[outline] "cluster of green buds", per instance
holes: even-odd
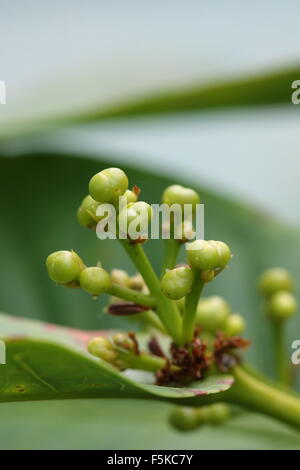
[[[119,370],[124,370],[131,366],[130,361],[127,357],[134,357],[133,353],[135,345],[133,341],[126,335],[122,333],[118,333],[113,335],[111,339],[102,336],[100,337],[96,337],[89,341],[88,346],[88,351],[94,356],[110,364]]]
[[[238,334],[244,329],[244,322],[238,314],[231,314],[230,309],[224,300],[216,297],[199,301],[204,285],[212,280],[225,269],[231,258],[231,250],[225,242],[198,240],[188,243],[186,251],[187,264],[177,265],[177,256],[185,236],[178,240],[172,237],[166,240],[166,256],[163,264],[161,279],[157,276],[142,246],[144,239],[132,239],[126,230],[129,226],[135,225],[137,231],[149,225],[153,214],[151,206],[143,201],[138,201],[139,189],[134,185],[132,190],[128,189],[129,184],[127,175],[120,168],[109,168],[99,172],[90,179],[88,187],[89,193],[82,201],[77,213],[78,222],[85,227],[95,228],[103,216],[99,209],[110,203],[115,209],[117,218],[116,223],[120,242],[138,270],[137,275],[129,276],[124,270],[114,269],[109,273],[99,263],[95,266],[87,267],[75,251],[58,251],[48,256],[46,263],[49,276],[55,282],[64,286],[81,288],[95,298],[104,293],[111,297],[106,311],[112,315],[126,315],[132,319],[140,319],[144,325],[170,336],[173,343],[183,348],[193,342],[199,329],[213,334],[220,330],[231,337]],[[121,334],[117,337],[109,338],[96,338],[89,344],[89,352],[121,369],[140,366],[155,371],[164,365],[166,360],[147,353],[139,355],[134,350],[136,345],[132,338]],[[188,203],[195,213],[200,200],[198,193],[192,189],[173,184],[165,190],[162,197],[162,202],[171,208],[176,205],[182,208]],[[170,224],[174,224],[175,220],[171,212]],[[122,237],[123,229],[127,235]],[[186,222],[181,219],[180,224]]]
[[[46,261],[46,265],[49,276],[55,283],[63,285],[67,287],[80,287],[93,296],[98,296],[103,293],[108,291],[111,285],[111,279],[109,273],[99,266],[91,267],[86,267],[80,257],[73,251],[62,250],[53,253],[48,256]]]
[[[196,324],[205,331],[214,334],[219,330],[224,332],[228,336],[236,336],[241,334],[244,332],[246,325],[244,318],[238,313],[232,313],[230,306],[226,300],[219,296],[211,296],[206,298],[200,299],[197,309]]]
[[[227,266],[231,258],[231,251],[227,244],[221,241],[215,241],[195,240],[188,245],[187,252],[187,257],[189,265],[194,271],[199,273],[201,279],[206,282],[209,282]]]
[[[96,228],[97,224],[105,215],[97,215],[99,207],[103,204],[111,204],[117,208],[118,208],[119,198],[122,197],[122,200],[124,209],[130,207],[137,202],[140,191],[138,187],[134,186],[132,190],[128,190],[128,179],[126,174],[121,169],[115,168],[110,168],[103,170],[92,177],[89,183],[89,194],[84,198],[79,207],[77,213],[77,217],[78,221],[82,226],[94,229]],[[134,209],[131,209],[131,217]]]
[[[265,301],[264,310],[270,322],[272,328],[273,340],[274,357],[277,379],[284,384],[290,383],[290,369],[285,352],[286,351],[284,333],[285,325],[286,321],[294,315],[297,309],[297,302],[293,293],[294,289],[294,281],[291,275],[286,269],[277,267],[266,270],[261,276],[259,280],[259,288],[264,297]]]
[[[295,297],[293,294],[294,288],[294,280],[288,271],[283,268],[272,268],[265,271],[260,278],[259,283],[259,287],[266,300],[265,311],[270,318],[275,321],[281,321],[290,318],[296,312],[297,304]]]
[[[171,425],[175,428],[180,431],[190,431],[198,428],[206,424],[210,424],[216,426],[220,426],[228,420],[230,416],[230,410],[229,406],[225,403],[216,403],[214,404],[195,408],[189,407],[175,407],[172,411],[169,417],[169,421]]]

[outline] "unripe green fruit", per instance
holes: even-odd
[[[211,244],[217,248],[218,252],[218,257],[217,268],[224,269],[227,265],[231,258],[231,251],[227,244],[221,241],[210,241]]]
[[[282,268],[272,268],[265,271],[261,276],[259,280],[259,287],[262,293],[267,297],[271,296],[275,293],[282,290],[289,291],[293,291],[294,287],[294,282],[292,277],[286,269]]]
[[[186,252],[189,265],[194,269],[199,270],[208,270],[216,268],[218,264],[218,251],[216,247],[211,242],[203,240],[196,240],[190,243],[189,242]]]
[[[111,284],[111,279],[107,271],[102,268],[98,267],[87,267],[80,273],[79,280],[81,288],[87,292],[93,295],[99,295],[107,291]]]
[[[108,168],[98,173],[92,177],[89,183],[89,192],[92,198],[100,203],[108,203],[117,201],[118,197],[123,195],[128,188],[128,179],[125,173],[121,169],[117,168]]]
[[[170,185],[164,192],[162,198],[162,202],[170,206],[174,204],[179,204],[182,206],[185,204],[191,204],[194,206],[200,203],[200,198],[198,194],[193,190],[189,188],[186,188],[180,185]]]
[[[230,308],[228,304],[222,297],[216,296],[205,298],[199,301],[197,309],[196,324],[206,330],[211,332],[215,332],[217,330],[224,330],[226,326],[227,320],[230,313]]]
[[[241,315],[237,314],[231,314],[227,319],[225,329],[225,333],[229,336],[235,336],[239,335],[244,331],[246,326],[245,321]]]
[[[181,266],[168,271],[164,275],[161,281],[161,289],[164,294],[169,298],[173,300],[178,300],[190,293],[191,291],[194,280],[194,276],[192,271],[189,267]]]
[[[295,298],[290,292],[286,291],[281,291],[274,294],[270,299],[267,308],[268,311],[271,316],[279,320],[288,318],[294,314],[297,308],[297,303]]]
[[[228,405],[225,403],[217,403],[210,406],[210,415],[209,420],[212,424],[216,425],[220,425],[224,423],[229,417],[230,415],[230,411]]]
[[[65,284],[73,281],[78,279],[80,272],[84,269],[84,265],[82,261],[78,255],[73,251],[62,250],[53,253],[48,256],[46,260],[46,266],[48,273],[49,277],[55,282],[61,284]]]
[[[198,420],[197,411],[195,408],[187,407],[181,407],[177,406],[179,407],[174,408],[169,418],[170,420],[170,424],[180,431],[186,431],[194,429],[198,426],[199,422]]]

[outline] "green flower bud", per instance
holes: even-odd
[[[125,287],[129,287],[130,282],[130,278],[126,271],[118,269],[113,269],[110,274],[111,280],[112,283],[120,285]]]
[[[239,335],[244,331],[246,326],[245,321],[241,315],[237,314],[231,314],[227,319],[225,329],[225,333],[229,336],[235,336]]]
[[[224,330],[226,326],[227,320],[230,313],[230,308],[228,304],[222,297],[216,296],[212,296],[200,300],[197,307],[196,324],[205,330],[212,332],[214,332],[217,330]]]
[[[135,227],[136,231],[140,231],[143,225],[147,227],[152,218],[153,212],[152,208],[148,203],[141,201],[129,204],[120,211],[118,219],[119,220],[119,224],[121,228],[128,228],[130,224],[134,223],[136,220],[137,224]]]
[[[180,431],[189,431],[194,429],[210,421],[210,417],[211,415],[210,410],[211,406],[205,406],[194,408],[176,406],[172,411],[169,418],[171,425]]]
[[[82,261],[78,255],[73,251],[68,251],[63,250],[52,253],[48,256],[46,260],[46,266],[48,273],[49,277],[55,282],[61,284],[65,284],[69,283],[78,279],[80,272],[84,269],[84,265]]]
[[[107,338],[101,337],[96,337],[89,341],[87,348],[90,353],[92,355],[102,359],[103,360],[112,364],[114,363],[118,356],[116,352],[115,352],[112,344]]]
[[[174,204],[179,204],[182,206],[185,204],[191,204],[194,206],[200,203],[200,198],[197,192],[189,188],[186,188],[180,185],[170,185],[164,192],[162,198],[162,202],[170,206]]]
[[[230,415],[230,411],[229,406],[225,403],[215,403],[209,407],[210,409],[210,416],[209,420],[212,424],[216,425],[220,425],[224,423],[228,419]]]
[[[231,251],[227,244],[221,241],[210,241],[211,244],[217,248],[218,254],[218,260],[216,268],[222,269],[226,267],[231,258]]]
[[[135,346],[134,343],[126,334],[122,333],[117,333],[113,335],[113,338],[112,338],[115,345],[121,348],[126,349],[130,351],[134,351]]]
[[[164,294],[172,300],[176,300],[180,299],[186,295],[191,292],[192,287],[194,279],[194,276],[192,271],[189,267],[181,266],[168,271],[164,275],[161,281],[161,289]]]
[[[195,408],[187,407],[181,407],[179,406],[174,408],[169,418],[170,420],[170,424],[177,429],[181,431],[188,431],[196,428],[199,424],[198,420],[197,411]]]
[[[96,211],[99,204],[98,202],[94,200],[91,196],[87,195],[83,200],[77,212],[77,217],[78,221],[82,226],[91,228],[96,226],[97,223],[99,219],[100,218],[96,216]]]
[[[121,169],[117,168],[108,168],[98,173],[92,177],[89,183],[89,192],[92,198],[100,203],[111,203],[117,201],[118,197],[123,195],[128,188],[128,179],[125,173]]]
[[[262,293],[267,297],[271,296],[275,293],[282,290],[289,291],[293,291],[294,287],[294,282],[292,277],[286,269],[282,268],[272,268],[265,271],[261,276],[259,280],[259,287]]]
[[[286,291],[281,291],[274,294],[270,299],[267,308],[268,313],[274,318],[279,320],[288,318],[294,314],[297,308],[297,303],[295,298],[290,292]]]
[[[137,202],[138,198],[138,194],[135,192],[130,190],[126,190],[124,194],[123,193],[123,197],[125,197],[127,201],[127,205],[128,204],[132,203]]]
[[[207,283],[212,281],[215,277],[215,271],[213,270],[204,270],[206,271],[201,271],[200,276],[200,278],[202,281]]]
[[[82,289],[91,294],[96,296],[107,291],[111,284],[111,279],[108,272],[102,268],[98,267],[88,267],[83,270],[80,274],[79,279],[80,285]]]
[[[208,241],[202,240],[196,240],[190,243],[189,242],[186,252],[189,265],[194,269],[199,270],[209,270],[214,269],[218,266],[218,262],[219,258],[218,250],[215,245]]]
[[[141,274],[137,273],[136,275],[130,277],[129,279],[129,283],[128,287],[135,290],[140,291],[147,294],[148,292],[149,294],[149,290]]]

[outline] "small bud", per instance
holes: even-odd
[[[170,185],[164,192],[162,198],[162,202],[170,206],[174,204],[179,204],[182,206],[186,204],[191,204],[195,206],[200,203],[200,198],[198,194],[193,190],[189,188],[186,188],[180,185]]]
[[[121,169],[117,168],[108,168],[98,173],[92,177],[89,183],[89,192],[92,198],[100,203],[112,203],[117,201],[119,196],[122,196],[128,188],[128,179],[125,173]]]
[[[190,243],[189,242],[186,252],[189,265],[194,269],[199,270],[208,270],[215,269],[218,264],[218,251],[215,245],[208,241],[202,240],[196,240]]]
[[[102,337],[96,337],[89,341],[87,348],[90,353],[92,355],[102,359],[103,360],[112,364],[114,363],[118,356],[116,352],[114,351],[112,343],[106,338]]]
[[[294,282],[292,277],[286,269],[282,268],[272,268],[265,271],[261,276],[259,280],[259,287],[261,291],[264,295],[268,297],[281,290],[288,291],[293,291],[294,287]]]
[[[130,277],[129,279],[129,283],[128,287],[135,290],[140,291],[144,293],[149,293],[149,290],[141,274],[137,273],[136,275]]]
[[[202,299],[199,301],[197,309],[196,324],[206,330],[213,332],[217,330],[223,330],[226,326],[227,320],[230,313],[230,308],[228,304],[222,297],[216,296],[212,296],[207,298]]]
[[[180,299],[190,293],[191,291],[194,280],[194,276],[192,271],[189,267],[185,266],[181,266],[168,271],[164,275],[161,281],[161,289],[164,294],[172,300],[176,300]]]
[[[220,425],[227,421],[230,415],[230,411],[229,406],[225,403],[215,403],[209,407],[209,412],[210,416],[209,419],[210,423],[214,424],[215,425]]]
[[[135,347],[134,343],[133,342],[126,334],[122,333],[118,333],[113,335],[113,338],[112,338],[115,345],[121,348],[126,349],[130,351],[134,351]]]
[[[218,252],[218,260],[216,268],[223,269],[226,267],[231,258],[231,251],[227,244],[221,241],[210,241],[211,244],[217,248]]]
[[[127,205],[128,204],[132,203],[137,202],[138,198],[138,194],[135,192],[130,190],[126,190],[124,194],[123,193],[123,197],[125,197],[127,201]]]
[[[130,224],[133,224],[136,220],[137,224],[134,228],[136,231],[140,231],[143,226],[148,227],[148,225],[151,220],[153,213],[152,207],[144,201],[140,201],[129,204],[120,211],[118,219],[120,227],[128,228]]]
[[[99,219],[96,215],[96,211],[99,204],[98,202],[94,200],[91,196],[87,195],[83,200],[77,212],[77,217],[78,221],[82,226],[86,227],[91,228],[95,227]]]
[[[82,261],[78,255],[73,251],[62,250],[53,253],[48,256],[46,260],[46,265],[49,277],[55,282],[61,284],[65,284],[69,283],[78,279],[80,272],[84,269],[84,265]]]
[[[297,303],[295,298],[290,292],[286,291],[281,291],[274,294],[270,299],[267,308],[268,313],[274,318],[279,320],[283,320],[288,318],[292,316],[295,312],[297,308]]]
[[[80,274],[79,279],[80,285],[82,289],[91,294],[96,296],[107,291],[111,284],[111,280],[109,275],[107,271],[102,268],[98,267],[88,267],[83,270]]]
[[[206,271],[201,271],[200,276],[200,278],[202,281],[207,283],[212,281],[214,279],[215,275],[215,271],[213,270],[204,270]]]
[[[170,424],[177,429],[181,431],[188,431],[196,428],[199,424],[198,420],[197,411],[195,408],[189,407],[183,407],[177,406],[179,407],[174,408],[169,418],[170,420]]]
[[[244,331],[246,326],[245,321],[241,315],[237,314],[232,314],[227,318],[225,328],[225,333],[229,336],[235,336],[239,335]]]
[[[118,269],[113,269],[110,274],[111,280],[112,283],[120,285],[125,287],[129,287],[130,282],[130,278],[126,271]]]

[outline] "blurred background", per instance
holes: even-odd
[[[93,236],[77,225],[74,212],[86,192],[89,176],[107,166],[120,165],[127,170],[131,183],[143,187],[143,197],[150,202],[158,202],[164,186],[177,181],[198,188],[206,207],[206,238],[223,239],[231,245],[235,256],[232,266],[208,291],[224,295],[247,320],[247,336],[254,340],[247,359],[272,376],[273,370],[269,329],[261,313],[261,300],[256,291],[256,279],[262,270],[273,265],[283,265],[293,271],[298,287],[300,274],[299,183],[300,165],[299,150],[300,106],[291,104],[292,82],[300,78],[299,19],[300,7],[296,0],[267,2],[209,1],[167,1],[163,2],[74,0],[46,1],[29,0],[25,2],[2,0],[0,7],[0,79],[6,82],[7,105],[0,105],[0,201],[1,219],[0,242],[1,265],[0,308],[3,312],[83,328],[128,327],[126,321],[106,318],[99,305],[80,293],[57,289],[47,279],[43,262],[48,253],[61,248],[78,250],[90,264],[99,258],[108,269],[117,266],[133,270],[120,250],[109,244],[102,248]],[[109,399],[103,411],[103,400],[93,403],[10,404],[1,406],[0,446],[4,448],[100,448],[143,448],[147,447],[208,448],[266,448],[270,446],[297,447],[297,439],[287,430],[265,418],[247,415],[228,425],[227,435],[209,430],[183,438],[167,426],[165,418],[169,405],[154,403],[150,409],[147,430],[140,416],[148,404]],[[157,243],[147,249],[156,268],[160,264],[161,246]],[[300,324],[297,316],[289,325],[288,340],[296,339]],[[261,435],[257,438],[256,419],[261,420]],[[55,430],[59,421],[60,432],[49,435],[49,429]]]

